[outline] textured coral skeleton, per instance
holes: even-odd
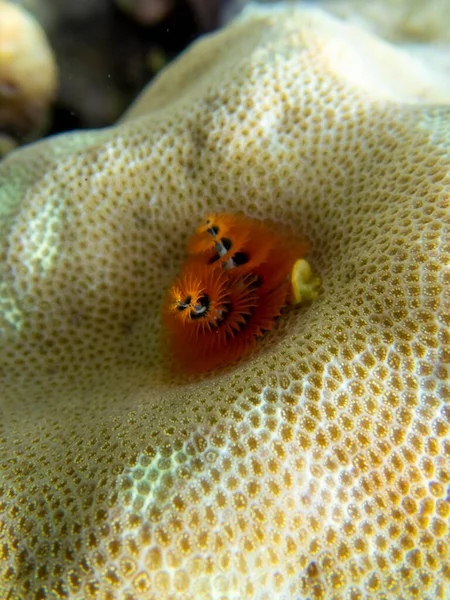
[[[320,12],[305,8],[251,9],[227,29],[200,42],[162,74],[116,128],[57,137],[11,154],[0,166],[1,312],[0,375],[1,379],[0,598],[165,599],[444,599],[450,596],[449,485],[449,249],[450,119],[448,85],[393,47]],[[309,260],[322,278],[323,291],[313,304],[289,313],[263,341],[257,353],[230,370],[196,378],[172,376],[160,351],[160,308],[164,292],[179,269],[187,237],[205,211],[237,211],[291,225],[312,246]]]

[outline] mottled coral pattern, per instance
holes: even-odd
[[[250,11],[225,31],[201,41],[164,73],[116,128],[58,137],[12,154],[0,167],[1,305],[0,375],[1,379],[0,598],[41,600],[59,598],[117,600],[447,599],[450,595],[449,284],[449,221],[450,109],[423,103],[443,99],[404,54],[313,9],[282,8]],[[319,297],[310,305],[291,310],[262,341],[257,351],[233,368],[196,377],[181,376],[167,369],[169,357],[161,352],[161,302],[182,261],[187,237],[206,212],[237,211],[290,225],[312,247],[308,259],[323,280]]]

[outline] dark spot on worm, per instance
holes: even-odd
[[[222,245],[225,249],[228,252],[232,246],[232,241],[228,238],[221,238],[221,243]]]
[[[232,260],[235,266],[239,266],[245,264],[249,261],[249,257],[247,253],[243,252],[237,252],[237,253],[233,255]]]
[[[214,226],[209,227],[207,230],[208,233],[214,238],[218,235],[219,231],[219,227],[214,225]]]
[[[177,310],[182,311],[186,309],[190,304],[192,299],[191,296],[187,296],[184,300],[185,301],[179,301],[177,305]]]
[[[200,297],[196,305],[190,315],[191,319],[195,320],[203,317],[207,315],[210,304],[210,299],[208,295],[203,295],[205,296]]]

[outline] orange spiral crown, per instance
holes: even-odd
[[[207,216],[205,223],[200,226],[187,243],[188,255],[175,282],[168,290],[163,304],[163,319],[176,367],[191,372],[203,372],[219,366],[223,366],[245,355],[256,345],[257,339],[272,328],[283,307],[290,301],[290,277],[294,263],[306,252],[306,246],[296,241],[290,232],[282,231],[279,226],[241,215],[217,214]]]

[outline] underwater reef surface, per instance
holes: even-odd
[[[341,17],[347,18],[368,26],[375,32],[382,36],[398,43],[405,42],[430,43],[450,43],[450,33],[446,24],[450,16],[450,2],[446,0],[429,0],[425,3],[421,0],[373,0],[369,3],[362,0],[318,0],[318,5]]]
[[[29,141],[41,136],[48,123],[51,104],[56,96],[58,75],[56,63],[54,55],[43,30],[35,19],[18,5],[0,0],[0,158],[17,145],[18,140]]]
[[[11,153],[0,165],[0,411],[0,598],[142,599],[373,599],[448,599],[450,575],[449,505],[449,251],[450,115],[448,82],[396,47],[313,8],[281,5],[270,8],[253,7],[221,32],[204,38],[165,70],[114,128],[60,135]],[[237,212],[290,225],[312,247],[308,259],[322,278],[321,295],[309,306],[288,310],[251,356],[228,369],[194,377],[171,371],[161,328],[161,303],[184,257],[186,240],[207,212]]]

